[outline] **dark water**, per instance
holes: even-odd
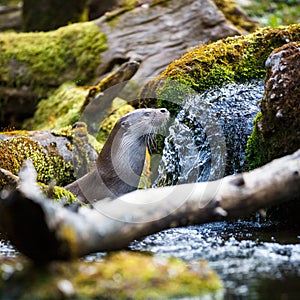
[[[142,251],[148,251],[156,254],[177,257],[187,261],[202,259],[208,260],[212,268],[217,272],[224,282],[225,290],[224,299],[300,299],[300,234],[297,230],[278,228],[273,224],[262,224],[254,222],[237,221],[233,223],[223,222],[166,230],[147,237],[143,240],[135,242],[131,245],[131,249]]]

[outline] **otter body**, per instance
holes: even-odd
[[[148,138],[150,134],[157,133],[160,128],[165,124],[169,117],[168,109],[163,108],[159,109],[139,109],[129,113],[118,120],[107,140],[96,162],[96,168],[74,182],[64,187],[74,194],[81,200],[86,203],[91,203],[108,197],[112,199],[137,189],[144,165]]]

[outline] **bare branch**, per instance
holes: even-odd
[[[0,224],[6,231],[9,237],[19,250],[36,261],[47,261],[55,259],[68,259],[94,252],[116,250],[126,247],[131,241],[167,228],[194,224],[198,224],[245,215],[274,204],[292,199],[300,193],[300,149],[293,154],[273,161],[265,166],[243,174],[228,176],[218,181],[187,184],[169,187],[136,191],[125,195],[115,200],[105,199],[96,203],[93,208],[81,207],[76,212],[46,199],[39,190],[35,182],[33,166],[27,163],[20,174],[20,181],[16,190],[7,195],[1,195],[0,206]]]

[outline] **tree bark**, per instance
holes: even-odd
[[[108,199],[97,202],[92,209],[83,206],[78,209],[66,208],[52,201],[47,201],[36,184],[36,175],[32,165],[28,162],[20,173],[20,181],[17,188],[10,193],[2,193],[0,203],[0,224],[16,247],[22,252],[34,260],[44,262],[55,259],[69,259],[99,251],[109,251],[125,248],[131,241],[167,228],[215,221],[249,214],[267,206],[293,199],[299,200],[300,186],[300,149],[294,154],[275,160],[268,164],[251,172],[228,176],[220,180],[210,182],[189,184],[137,191],[125,195],[113,201]]]

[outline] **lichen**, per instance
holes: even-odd
[[[192,49],[179,59],[173,62],[159,75],[153,80],[146,84],[140,95],[140,105],[152,107],[166,107],[170,110],[176,110],[175,100],[185,96],[190,89],[200,93],[210,88],[223,85],[232,82],[245,82],[254,79],[262,80],[266,73],[265,66],[265,62],[270,53],[275,49],[290,41],[296,41],[300,39],[300,25],[296,24],[288,26],[275,28],[263,28],[251,34],[244,36],[229,37],[207,45],[201,45]]]
[[[0,77],[1,84],[11,87],[20,87],[25,85],[38,94],[45,95],[45,91],[48,91],[49,87],[56,87],[68,80],[73,80],[78,84],[84,85],[94,79],[97,68],[101,62],[101,53],[107,49],[105,34],[101,33],[96,25],[92,22],[85,22],[62,27],[54,31],[47,32],[19,33],[9,32],[0,34],[0,64],[1,68]]]
[[[214,294],[222,291],[222,284],[218,276],[209,266],[207,262],[202,261],[187,263],[179,259],[160,257],[145,254],[129,252],[119,252],[108,255],[97,262],[76,261],[67,263],[55,262],[44,268],[31,266],[24,262],[18,262],[19,269],[11,262],[5,261],[5,265],[10,267],[11,273],[9,279],[4,280],[8,267],[0,269],[0,293],[7,298],[11,295],[17,295],[19,300],[36,299],[59,299],[63,298],[82,299],[171,299],[183,297],[197,297]]]

